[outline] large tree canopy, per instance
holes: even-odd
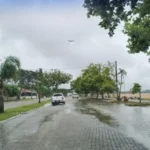
[[[106,94],[113,93],[115,90],[115,83],[113,79],[114,73],[113,75],[114,69],[112,67],[111,63],[106,64],[108,65],[98,64],[90,64],[86,69],[82,70],[82,74],[76,80],[72,81],[71,85],[73,90],[78,93],[82,93],[86,94],[91,93],[91,96],[93,96],[93,93],[96,93],[98,98],[98,94],[100,93],[103,99],[103,97],[104,93],[108,93]]]
[[[58,88],[61,84],[65,84],[69,82],[71,80],[72,76],[71,74],[68,74],[59,70],[55,69],[51,70],[51,72],[45,72],[43,73],[44,79],[44,84],[49,88],[53,88],[58,89]]]
[[[114,31],[121,22],[122,21],[126,22],[125,23],[125,28],[124,33],[128,35],[128,43],[127,47],[129,48],[129,53],[136,53],[143,52],[149,54],[150,40],[150,0],[85,0],[84,2],[84,6],[88,11],[87,15],[88,17],[93,16],[100,16],[101,20],[99,24],[101,28],[108,29],[109,31],[109,35],[112,36],[114,35]]]
[[[32,88],[35,83],[37,76],[37,72],[34,71],[21,69],[18,75],[18,78],[17,78],[19,86],[22,88],[32,89]]]

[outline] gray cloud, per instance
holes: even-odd
[[[128,73],[127,77],[125,78],[126,82],[126,89],[130,89],[134,82],[140,82],[144,88],[150,88],[150,86],[147,84],[150,74],[148,71],[150,69],[150,65],[147,60],[149,58],[143,54],[139,54],[131,55],[127,53],[126,45],[127,37],[121,32],[123,24],[118,28],[114,37],[112,38],[109,37],[106,31],[98,27],[99,18],[95,18],[87,19],[86,12],[83,8],[79,7],[73,7],[68,9],[64,8],[53,8],[49,7],[45,8],[36,8],[31,8],[13,9],[5,11],[1,11],[0,16],[0,36],[1,56],[14,55],[20,57],[22,64],[24,68],[32,69],[36,69],[41,67],[47,70],[54,68],[61,68],[68,73],[72,73],[75,77],[79,74],[81,69],[86,66],[90,63],[98,63],[100,62],[105,63],[108,61],[114,62],[116,59],[118,62],[118,67],[126,69]],[[68,43],[68,39],[72,39],[76,41],[72,44]]]

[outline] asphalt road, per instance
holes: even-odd
[[[36,103],[38,103],[39,100],[38,99],[34,99],[32,100],[23,100],[17,101],[5,102],[5,110],[11,108],[20,107],[21,106],[28,105]],[[51,99],[49,98],[42,98],[41,101],[45,101]]]
[[[144,146],[137,142],[132,138],[126,136],[120,132],[116,129],[104,124],[98,120],[95,116],[91,115],[83,114],[78,110],[79,105],[75,105],[75,101],[68,97],[66,105],[52,106],[48,105],[44,107],[39,109],[19,116],[13,119],[0,123],[0,150],[147,150]]]

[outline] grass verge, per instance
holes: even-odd
[[[146,102],[141,103],[133,102],[128,102],[126,103],[125,104],[125,105],[130,106],[146,106],[144,107],[149,106],[150,106],[150,103],[144,103]]]
[[[148,102],[140,102],[142,103],[131,101],[126,102],[114,100],[109,102],[111,103],[124,104],[127,106],[146,106],[144,107],[149,106],[150,106],[150,103]]]
[[[142,100],[150,100],[150,98],[142,98]]]
[[[50,103],[50,100],[49,100],[47,101],[46,101],[39,103],[32,104],[19,107],[9,109],[5,110],[5,112],[0,114],[0,121],[2,121],[10,118],[23,113],[31,110],[34,109],[44,106],[46,104]]]
[[[24,98],[26,99],[15,100],[17,99],[10,99],[6,100],[6,98],[4,102],[14,102],[27,101],[38,99],[39,98],[32,98],[34,99],[28,98]]]
[[[39,98],[31,98],[33,99],[29,98],[25,98],[20,100],[21,101],[28,101],[37,99]]]

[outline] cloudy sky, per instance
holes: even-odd
[[[35,70],[39,68],[43,68],[43,70],[47,71],[53,68],[57,68],[74,75],[74,78],[77,77],[82,69],[91,63],[105,63],[108,61],[114,62],[115,60],[118,61],[118,67],[126,70],[128,74],[125,78],[125,91],[131,88],[134,82],[138,82],[142,85],[143,89],[150,89],[150,85],[148,81],[150,80],[150,65],[148,62],[148,57],[144,54],[136,54],[132,55],[127,53],[128,49],[126,48],[127,38],[122,32],[123,24],[119,26],[114,37],[110,38],[106,30],[102,29],[98,26],[99,18],[94,17],[89,19],[86,16],[86,10],[82,6],[84,0],[77,0],[73,2],[69,0],[6,0],[0,0],[0,58],[1,62],[6,56],[11,55],[19,57],[22,64],[22,68]],[[75,40],[75,43],[68,43],[68,40]]]

